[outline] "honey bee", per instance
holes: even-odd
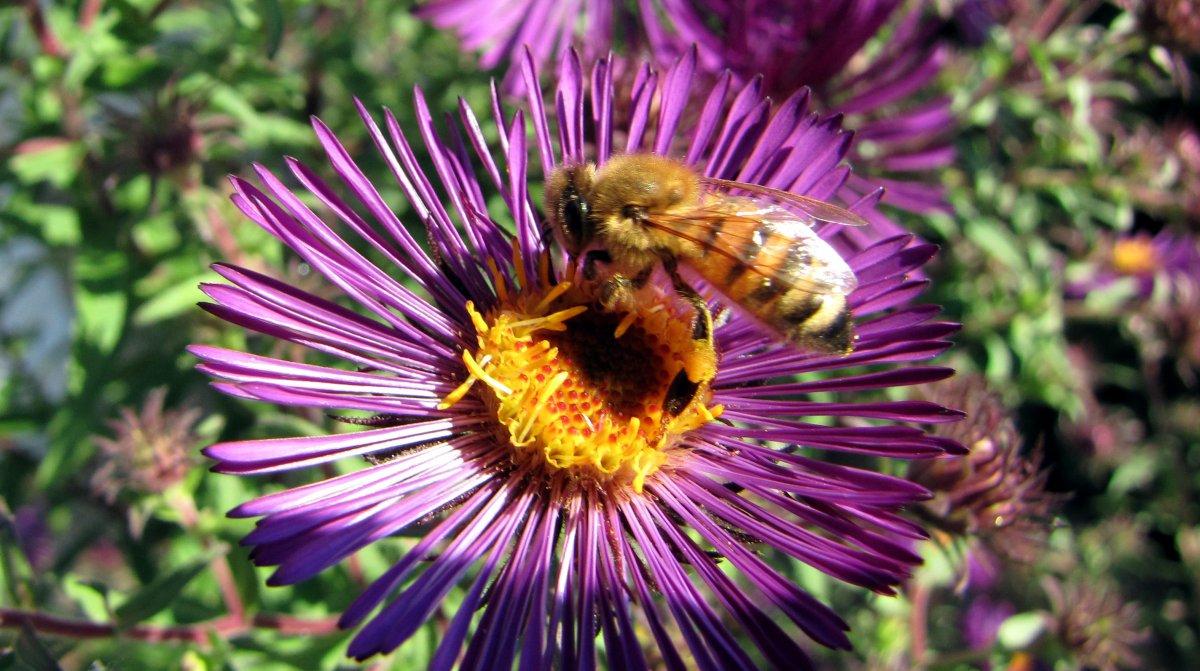
[[[697,317],[692,336],[697,339],[711,339],[712,319],[704,300],[679,274],[679,263],[685,264],[747,314],[792,344],[821,352],[848,354],[853,350],[855,335],[847,297],[858,285],[853,271],[834,249],[811,228],[815,221],[860,226],[868,223],[854,213],[822,201],[763,186],[704,177],[682,162],[652,154],[638,153],[614,156],[602,166],[578,164],[559,167],[548,180],[545,197],[546,212],[560,244],[574,260],[584,253],[584,278],[597,280],[599,262],[612,266],[600,290],[601,303],[614,308],[647,281],[660,264],[671,278],[677,293],[695,305]],[[694,383],[703,373],[688,373]]]

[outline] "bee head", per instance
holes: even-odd
[[[545,193],[545,210],[558,241],[573,258],[590,242],[595,232],[587,198],[594,176],[594,168],[588,164],[558,167],[547,182]]]

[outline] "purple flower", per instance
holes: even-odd
[[[985,43],[991,30],[1010,19],[1014,11],[1009,0],[963,0],[954,8],[951,19],[961,41],[970,47],[980,47]]]
[[[994,645],[1001,625],[1017,611],[1010,602],[995,599],[987,595],[980,595],[971,599],[963,617],[962,632],[966,643],[971,650],[988,650]]]
[[[762,75],[765,92],[781,98],[803,87],[811,87],[823,109],[845,115],[847,126],[856,130],[852,161],[870,169],[870,179],[851,176],[850,185],[860,192],[882,185],[887,189],[887,204],[917,213],[949,210],[939,186],[911,175],[945,168],[955,158],[950,139],[955,123],[948,96],[933,96],[928,92],[947,57],[947,48],[939,38],[942,20],[926,16],[926,7],[917,2],[905,9],[901,0],[845,0],[841,2],[816,2],[812,0],[707,0],[705,4],[716,18],[706,25],[722,26],[714,61],[746,80]],[[707,45],[715,40],[704,37],[694,22],[680,25],[681,38]],[[877,52],[864,49],[873,40],[879,40]]]
[[[652,0],[640,3],[636,12],[625,3],[608,0],[561,2],[553,0],[433,0],[417,8],[417,14],[441,29],[457,32],[465,50],[481,52],[481,66],[490,68],[517,61],[523,49],[528,49],[539,66],[549,65],[566,47],[576,48],[584,62],[592,62],[606,56],[617,45],[623,45],[625,53],[652,56],[654,62],[667,63],[682,55],[693,42],[704,48],[707,70],[720,70],[716,55],[720,45],[716,36],[703,25],[707,14],[702,3],[687,3],[676,0]],[[520,88],[524,83],[519,76],[510,76],[507,84]]]
[[[211,312],[233,323],[346,362],[341,367],[295,362],[204,346],[191,348],[223,392],[249,399],[352,413],[361,431],[325,436],[232,442],[207,448],[220,473],[267,475],[364,457],[369,467],[243,503],[231,515],[262,518],[245,540],[259,565],[277,566],[270,584],[294,584],[419,523],[423,536],[348,607],[341,624],[360,628],[348,651],[358,659],[393,650],[420,629],[456,585],[466,589],[442,634],[430,667],[508,667],[519,657],[523,668],[647,667],[748,668],[759,658],[788,669],[808,666],[796,633],[833,648],[849,648],[845,622],[764,560],[764,552],[793,558],[846,582],[888,595],[919,559],[909,548],[923,533],[898,510],[928,494],[905,480],[818,457],[823,450],[854,457],[933,458],[962,448],[909,424],[952,421],[962,414],[933,403],[883,400],[871,391],[943,379],[950,370],[914,364],[941,353],[956,326],[936,321],[937,307],[911,304],[927,282],[907,277],[933,254],[933,247],[895,236],[852,254],[848,227],[824,226],[817,231],[844,254],[859,283],[849,299],[857,324],[856,350],[845,356],[798,351],[740,318],[718,325],[712,344],[693,337],[688,304],[652,280],[627,314],[610,313],[588,299],[573,268],[545,247],[541,216],[530,191],[562,162],[604,161],[616,151],[669,152],[684,110],[700,110],[683,159],[705,175],[756,182],[827,200],[844,185],[847,138],[834,121],[809,114],[802,94],[775,108],[751,85],[730,96],[730,83],[697,97],[692,94],[693,53],[662,74],[644,68],[632,93],[629,125],[613,126],[612,62],[599,61],[586,79],[577,55],[567,53],[547,116],[532,60],[524,63],[530,106],[508,116],[494,93],[492,119],[483,123],[464,102],[450,134],[440,135],[420,90],[414,98],[433,174],[421,170],[411,139],[387,111],[384,129],[360,106],[363,119],[429,240],[426,253],[325,125],[314,126],[342,184],[337,190],[296,160],[287,166],[311,195],[301,199],[265,168],[257,168],[262,187],[234,178],[235,202],[249,218],[280,239],[358,305],[354,311],[244,268],[217,266],[229,283],[206,285]],[[715,352],[718,371],[667,413],[664,401],[691,358]],[[316,198],[359,243],[345,240],[307,205]],[[530,126],[541,169],[527,165]],[[485,124],[499,134],[498,148],[485,142]]]
[[[851,176],[849,185],[861,194],[882,185],[888,190],[886,204],[921,214],[948,210],[941,187],[922,178],[919,174],[947,167],[955,155],[950,139],[955,123],[948,96],[932,96],[928,92],[948,53],[938,36],[944,22],[928,15],[920,2],[904,10],[900,0],[846,0],[842,2],[815,2],[811,0],[723,0],[639,2],[637,12],[622,3],[600,1],[570,3],[542,0],[433,0],[418,11],[436,26],[458,32],[466,49],[481,50],[485,68],[515,59],[527,47],[537,62],[546,65],[564,45],[575,44],[588,60],[601,57],[615,48],[665,68],[694,45],[699,46],[698,75],[712,83],[730,71],[737,86],[753,81],[768,95],[780,100],[810,86],[822,110],[847,115],[847,126],[857,131],[852,153],[855,164],[869,168],[870,180]],[[887,236],[901,230],[882,217],[876,223]],[[871,54],[864,47],[883,32],[888,35]],[[509,76],[507,89],[519,91],[523,80]]]
[[[1095,261],[1068,283],[1065,289],[1066,297],[1073,299],[1083,299],[1091,292],[1104,289],[1125,278],[1133,283],[1134,296],[1146,300],[1154,294],[1156,285],[1163,284],[1168,293],[1172,293],[1179,285],[1200,286],[1200,242],[1190,234],[1178,234],[1170,230],[1164,230],[1153,236],[1143,233],[1137,233],[1102,242],[1094,254]]]
[[[939,427],[935,433],[970,448],[970,453],[964,457],[912,463],[909,470],[910,479],[928,488],[933,497],[913,509],[915,513],[949,537],[982,543],[994,554],[1019,563],[1032,563],[1042,552],[1055,515],[1063,497],[1045,490],[1050,471],[1042,468],[1040,451],[1035,449],[1026,454],[1022,453],[1020,435],[1010,412],[990,390],[983,377],[967,374],[947,382],[918,390],[919,397],[937,404],[955,403],[968,414],[965,421]]]
[[[1079,667],[1113,671],[1125,668],[1144,668],[1138,649],[1151,639],[1151,631],[1141,624],[1142,614],[1138,603],[1127,598],[1116,585],[1089,579],[1076,574],[1066,578],[1048,576],[1042,577],[1041,584],[1050,603],[1050,627],[1058,639],[1074,656],[1074,660]]]
[[[4,523],[11,528],[19,546],[31,568],[37,571],[51,571],[56,557],[55,537],[47,518],[46,511],[42,505],[28,504],[16,508],[11,518],[5,517]]]

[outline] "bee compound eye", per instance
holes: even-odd
[[[564,195],[562,203],[561,220],[566,238],[575,245],[575,251],[585,245],[588,240],[588,219],[589,209],[587,203],[574,188],[568,188]]]

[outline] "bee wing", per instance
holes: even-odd
[[[833,247],[811,228],[812,221],[800,218],[797,214],[778,205],[752,198],[722,197],[715,202],[701,206],[685,214],[661,215],[651,218],[648,224],[699,245],[703,255],[721,255],[772,282],[819,294],[850,294],[857,286],[857,279],[849,266]],[[775,250],[776,258],[766,262],[762,255],[764,249],[769,247]]]
[[[830,223],[853,226],[866,226],[870,223],[861,216],[843,208],[821,200],[766,186],[708,177],[700,177],[703,183],[715,189],[730,191],[737,190],[772,201],[799,211],[817,220]],[[748,200],[758,200],[752,197]],[[740,199],[734,195],[735,200]]]

